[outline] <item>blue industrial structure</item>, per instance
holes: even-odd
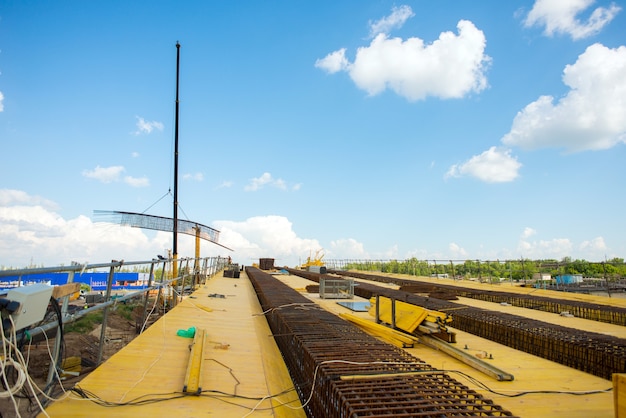
[[[50,273],[42,273],[19,276],[8,276],[0,278],[0,290],[5,290],[19,286],[23,286],[38,283],[42,283],[52,285],[62,285],[67,283],[69,273],[65,272],[54,272]],[[112,290],[139,290],[144,289],[148,286],[149,273],[125,272],[114,273]],[[85,272],[81,274],[75,273],[73,281],[83,283],[89,285],[93,291],[99,291],[106,290],[109,272]]]

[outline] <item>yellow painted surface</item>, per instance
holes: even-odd
[[[613,377],[614,402],[615,412],[615,418],[626,418],[626,374],[614,374]]]
[[[395,326],[400,329],[411,333],[415,331],[428,315],[428,310],[424,308],[413,305],[400,301],[393,301],[389,298],[380,296],[378,299],[378,312],[380,320],[388,324],[393,324],[395,315]],[[372,306],[369,311],[370,315],[375,316],[376,306],[376,299],[372,297]]]
[[[444,353],[419,344],[413,348],[404,348],[406,351],[436,368],[448,371],[450,376],[516,415],[525,418],[595,418],[614,417],[614,400],[612,391],[588,395],[574,395],[565,393],[539,394],[531,394],[518,397],[503,396],[528,391],[585,392],[606,390],[612,388],[612,382],[511,348],[471,334],[455,329],[453,320],[449,325],[449,332],[457,332],[457,343],[453,345],[459,349],[466,349],[470,353],[480,357],[486,357],[495,366],[515,376],[513,381],[498,381],[483,374]],[[562,321],[573,328],[602,330],[613,335],[620,335],[623,327],[575,318],[569,318],[529,309],[519,308],[464,298],[460,303],[513,313],[518,315],[555,323]],[[371,321],[375,320],[366,312],[353,312],[337,304],[338,300],[321,300],[317,294],[302,294],[331,312],[337,314],[349,312],[354,315]],[[313,282],[293,276],[276,276],[283,282],[294,288],[304,288]],[[502,395],[491,393],[457,372],[465,373]],[[604,299],[592,296],[587,298],[601,303]],[[357,302],[366,300],[356,296],[350,301]]]
[[[179,304],[144,332],[80,382],[78,386],[93,393],[104,401],[121,404],[137,399],[180,398],[137,406],[102,407],[90,401],[77,399],[73,396],[53,403],[45,411],[52,417],[138,417],[142,416],[159,417],[305,417],[285,366],[261,310],[252,286],[244,272],[239,279],[215,277]],[[177,336],[176,331],[191,327],[206,329],[205,356],[202,369],[202,396],[181,396],[190,352],[191,339]],[[224,298],[208,297],[212,294],[224,294]],[[288,402],[293,409],[281,405]]]

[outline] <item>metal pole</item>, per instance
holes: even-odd
[[[180,51],[180,45],[177,41],[176,46],[177,50],[176,73],[176,88],[175,111],[175,144],[174,167],[174,191],[173,214],[173,246],[174,270],[173,275],[177,278],[177,267],[176,262],[178,254],[177,247],[178,219],[178,148],[179,140],[178,136],[179,128],[179,73]]]
[[[55,377],[56,373],[57,366],[61,366],[59,363],[59,356],[61,348],[61,340],[60,336],[62,335],[63,324],[59,323],[55,340],[54,349],[54,355],[55,363],[50,363],[46,386],[48,387]],[[68,310],[69,298],[69,294],[63,298],[61,313],[61,321],[67,314]],[[74,271],[69,271],[67,282],[68,284],[73,282],[74,275]],[[51,303],[59,303],[55,300],[51,300],[50,304]]]
[[[108,306],[104,308],[103,313],[102,325],[101,329],[100,342],[98,356],[96,364],[99,365],[102,360],[103,350],[105,341],[105,337],[106,329],[108,318],[108,311],[109,307]],[[110,298],[112,286],[114,275],[115,266],[111,265],[110,270],[108,278],[106,294],[105,298],[105,302],[108,302]],[[112,262],[113,263],[117,262],[114,259]]]
[[[161,279],[160,278],[161,285],[159,288],[157,295],[156,303],[158,303],[161,297],[163,296],[164,304],[165,306],[165,301],[168,297],[164,296],[163,295],[164,277],[167,263],[166,259],[164,262],[163,260],[163,266],[162,270]]]
[[[148,302],[150,289],[152,282],[153,273],[154,273],[155,262],[153,261],[151,264],[149,276],[148,288],[145,293],[144,300],[143,312],[141,322],[141,327],[139,330],[140,333],[143,328],[143,325],[146,321],[147,310],[147,306]]]

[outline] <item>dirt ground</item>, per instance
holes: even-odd
[[[68,375],[62,378],[63,387],[67,390],[76,384],[94,370],[98,359],[102,325],[97,325],[91,332],[83,334],[72,332],[64,334],[64,348],[63,357],[67,359],[73,357],[77,357],[81,359],[80,371],[77,376]],[[139,307],[133,314],[133,319],[129,320],[109,308],[102,355],[102,361],[104,362],[136,337],[142,311]],[[49,338],[48,343],[44,340],[23,348],[23,354],[28,363],[28,371],[30,376],[40,388],[45,388],[50,368],[50,358],[48,347],[53,351],[55,342],[55,338]],[[15,398],[19,405],[19,417],[35,417],[40,411],[37,405],[29,401],[24,394],[33,395],[26,383],[23,389]],[[10,398],[0,397],[0,418],[17,416],[13,402]],[[53,397],[58,397],[62,392],[58,384],[57,384],[53,393]],[[0,391],[5,390],[2,384]],[[151,317],[152,321],[157,318]]]

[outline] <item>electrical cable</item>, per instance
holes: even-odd
[[[268,309],[262,312],[257,314],[253,314],[252,316],[263,316],[270,312],[272,312],[275,310],[279,310],[283,308],[294,306],[295,306],[301,309],[308,309],[308,306],[312,306],[316,309],[318,309],[314,307],[319,304],[313,302],[310,302],[306,303],[294,303],[286,304],[276,307]]]
[[[531,390],[519,391],[509,394],[504,391],[497,391],[490,388],[483,382],[462,371],[456,370],[436,370],[438,371],[448,373],[455,373],[460,375],[477,386],[486,391],[493,394],[505,397],[509,397],[511,398],[534,394],[564,394],[577,396],[586,395],[590,395],[611,392],[613,388],[602,389],[600,390],[576,391],[543,390]]]

